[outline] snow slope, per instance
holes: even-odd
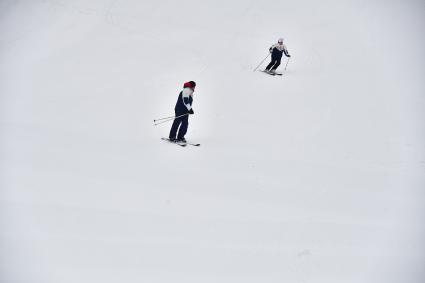
[[[423,1],[408,0],[370,1],[286,1],[218,1],[54,0],[12,1],[2,0],[0,9],[0,282],[50,283],[87,282],[308,282],[417,283],[425,281],[425,224],[425,126],[425,57],[424,53],[425,5]],[[172,115],[176,97],[184,82],[192,79],[198,83],[194,98],[195,115],[190,117],[188,140],[202,143],[201,147],[181,148],[161,141],[160,137],[168,135],[170,124],[153,127],[152,119]],[[283,77],[272,77],[252,70],[267,54],[268,47],[283,35],[292,58]]]

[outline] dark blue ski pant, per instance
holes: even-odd
[[[171,128],[169,136],[170,139],[172,139],[176,138],[176,133],[177,135],[177,139],[185,138],[184,137],[188,128],[188,115],[184,115],[184,116],[174,119],[174,121]],[[176,116],[180,116],[178,115],[176,114]]]
[[[276,57],[272,56],[271,62],[269,64],[266,68],[266,70],[276,70],[281,63],[281,57]]]

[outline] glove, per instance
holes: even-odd
[[[189,112],[189,114],[194,114],[194,112],[192,108]]]
[[[288,54],[287,57],[290,58],[292,56]]]

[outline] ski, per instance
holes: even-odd
[[[171,141],[170,139],[166,138],[161,138],[161,139],[170,143],[178,145],[182,147],[186,147],[188,145],[185,143],[183,143],[175,141]]]
[[[184,144],[194,146],[199,146],[202,144],[198,143],[191,143],[187,142]]]
[[[266,74],[274,76],[276,74],[273,74],[269,72],[264,70],[259,70],[262,72]]]
[[[160,139],[167,141],[171,143],[176,144],[180,146],[184,147],[188,145],[194,146],[198,146],[197,147],[201,145],[200,143],[196,143],[184,142],[178,141],[180,142],[174,141],[169,140],[169,138],[164,138],[164,137]]]
[[[272,76],[278,75],[280,76],[284,75],[281,73],[271,73],[264,70],[261,70],[261,72],[268,74]]]

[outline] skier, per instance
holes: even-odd
[[[175,142],[186,142],[185,135],[187,131],[188,125],[188,115],[194,113],[192,106],[193,98],[193,94],[196,84],[193,80],[188,82],[184,83],[183,90],[179,94],[177,102],[175,108],[175,114],[176,118],[175,118],[170,131],[169,136],[169,140]]]
[[[275,74],[277,69],[281,62],[281,59],[283,54],[283,52],[287,58],[291,57],[287,50],[286,46],[283,43],[283,38],[280,38],[277,44],[275,44],[269,48],[270,53],[272,54],[271,57],[271,61],[264,71],[273,74]]]

